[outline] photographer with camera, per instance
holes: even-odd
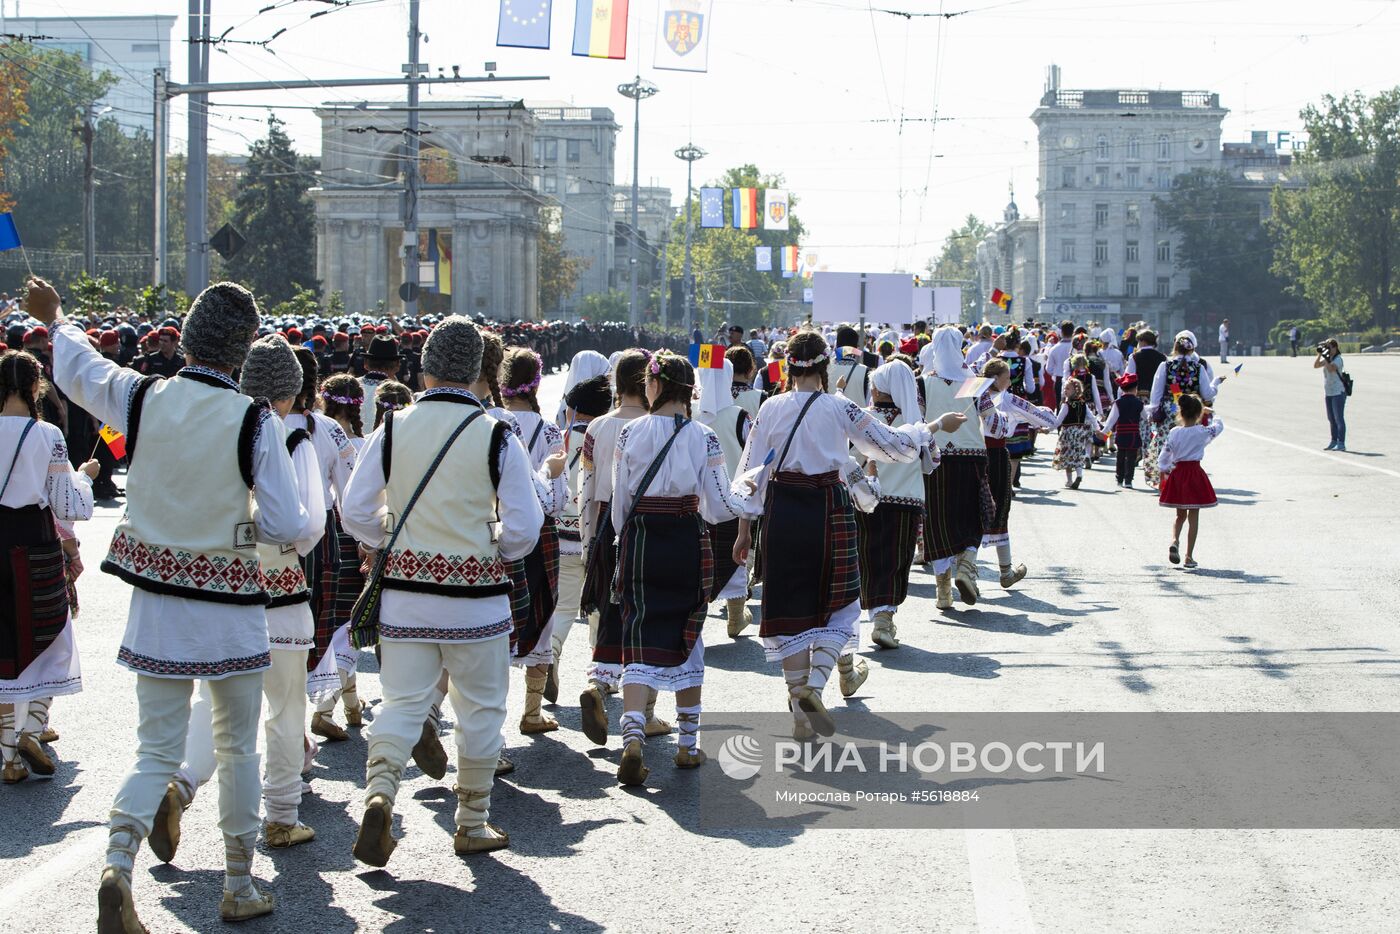
[[[1346,400],[1350,392],[1350,378],[1345,372],[1343,361],[1337,340],[1329,338],[1316,345],[1316,357],[1313,364],[1314,369],[1323,369],[1326,411],[1331,431],[1331,441],[1325,450],[1345,451],[1346,428],[1344,414]]]

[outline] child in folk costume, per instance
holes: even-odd
[[[875,466],[875,462],[857,453],[857,460],[867,463],[879,478],[878,504],[868,513],[858,510],[855,515],[860,569],[860,601],[873,625],[872,641],[877,648],[894,649],[899,647],[894,616],[907,597],[909,578],[923,510],[923,473],[920,461]],[[877,368],[871,378],[873,404],[866,410],[880,423],[894,428],[917,424],[921,413],[913,370],[905,363],[896,359]],[[840,686],[844,696],[850,696],[865,678],[852,659],[841,658]]]
[[[374,420],[371,430],[380,427],[387,412],[402,410],[413,404],[414,398],[413,392],[405,385],[395,380],[387,380],[379,384],[374,391]]]
[[[733,368],[733,374],[731,390],[735,403],[742,407],[749,414],[750,418],[756,418],[764,397],[763,391],[755,386],[757,365],[752,350],[744,346],[732,346],[725,350],[725,356]]]
[[[687,360],[663,350],[649,362],[646,386],[649,414],[628,422],[619,432],[613,463],[612,525],[618,530],[615,592],[622,621],[622,752],[617,779],[628,786],[642,785],[649,771],[643,759],[647,705],[657,690],[675,691],[679,737],[675,765],[683,770],[700,766],[707,757],[697,746],[704,667],[702,628],[715,577],[711,530],[741,516],[744,502],[732,494],[722,443],[713,431],[689,418],[696,377]]]
[[[1052,466],[1065,471],[1065,489],[1078,489],[1091,451],[1094,435],[1102,430],[1098,418],[1085,400],[1084,384],[1077,378],[1071,377],[1063,382],[1064,399],[1056,416],[1054,427],[1059,428],[1059,437]]]
[[[1029,339],[1019,339],[1015,345],[1008,343],[1007,349],[999,356],[1007,362],[1009,369],[1009,381],[1007,389],[1011,394],[1029,403],[1038,404],[1041,397],[1041,391],[1035,375],[1040,371],[1040,364],[1031,358],[1032,345]],[[1006,440],[1006,449],[1011,468],[1011,481],[1013,488],[1019,488],[1021,467],[1024,458],[1033,454],[1037,427],[1029,421],[1018,420]],[[1013,329],[1010,333],[1020,334]]]
[[[1200,465],[1206,446],[1221,434],[1225,427],[1219,417],[1210,417],[1208,425],[1201,422],[1205,407],[1196,394],[1183,394],[1179,400],[1179,425],[1170,431],[1159,455],[1157,467],[1162,478],[1159,505],[1176,510],[1169,559],[1174,565],[1180,561],[1179,541],[1183,524],[1189,525],[1184,567],[1189,569],[1198,567],[1193,555],[1198,533],[1199,510],[1216,506],[1217,499],[1209,478]]]
[[[0,356],[0,498],[0,545],[5,546],[0,566],[0,747],[5,785],[23,781],[29,774],[52,775],[56,766],[42,746],[49,707],[54,697],[80,692],[82,684],[64,571],[63,549],[55,519],[64,523],[91,518],[93,507],[92,479],[98,475],[99,463],[92,459],[73,471],[61,429],[40,419],[39,401],[45,386],[40,362],[26,351],[9,351]]]
[[[1113,389],[1107,363],[1102,356],[1103,344],[1096,338],[1091,338],[1085,341],[1085,355],[1089,374],[1091,378],[1086,384],[1086,392],[1092,384],[1094,409],[1100,420],[1106,417],[1112,401]],[[1096,433],[1092,440],[1093,449],[1092,461],[1096,463],[1110,440]]]
[[[732,477],[736,473],[751,422],[750,414],[735,402],[731,391],[733,364],[726,357],[722,368],[702,368],[698,372],[701,393],[698,420],[713,431],[724,454],[726,469]],[[714,560],[714,598],[726,601],[727,633],[730,638],[737,638],[744,628],[752,623],[752,613],[747,609],[748,585],[747,567],[737,565],[733,558],[733,546],[738,534],[739,518],[734,516],[719,524],[709,526]]]
[[[1158,487],[1160,480],[1157,464],[1160,453],[1177,415],[1177,399],[1186,394],[1196,394],[1206,405],[1214,402],[1220,382],[1214,375],[1211,364],[1196,353],[1197,342],[1194,333],[1184,329],[1176,335],[1171,356],[1158,366],[1153,376],[1148,401],[1147,412],[1153,427],[1143,458],[1144,476],[1151,487]]]
[[[1136,374],[1126,374],[1117,381],[1122,393],[1114,402],[1104,426],[1104,433],[1112,433],[1116,454],[1116,481],[1119,487],[1131,489],[1138,460],[1141,454],[1141,426],[1144,404],[1136,392],[1137,378]]]
[[[596,350],[583,350],[575,353],[568,366],[564,389],[554,420],[556,426],[563,433],[570,425],[567,398],[577,385],[588,380],[607,375],[610,369],[609,359]]]
[[[556,517],[563,512],[567,499],[567,486],[561,470],[553,473],[549,483],[537,485],[544,518],[537,544],[529,554],[506,565],[512,581],[511,609],[513,622],[512,655],[514,664],[525,669],[526,698],[519,731],[527,735],[557,730],[558,722],[540,711],[552,660],[552,622],[558,594],[559,540]],[[551,422],[544,421],[536,395],[543,376],[543,364],[536,352],[522,347],[507,348],[500,372],[500,391],[526,449],[532,472],[541,470],[552,456],[556,456],[561,469],[565,458],[562,432]]]
[[[982,418],[988,462],[988,483],[996,508],[993,519],[982,539],[982,547],[995,546],[998,556],[1000,585],[1007,590],[1024,578],[1027,572],[1025,564],[1013,564],[1009,533],[1009,514],[1013,499],[1013,471],[1008,439],[1014,436],[1020,425],[1027,424],[1042,429],[1053,428],[1055,416],[1050,410],[1032,404],[1023,397],[1010,392],[1012,368],[1005,359],[992,359],[984,367],[981,374],[994,380],[990,393],[997,393],[995,408],[983,411]]]
[[[741,473],[763,466],[769,451],[777,452],[762,493],[764,586],[760,635],[769,661],[781,661],[795,723],[794,736],[831,735],[836,727],[820,696],[850,637],[860,612],[856,520],[843,474],[852,442],[860,453],[881,462],[904,463],[917,460],[931,436],[922,421],[892,429],[850,401],[827,393],[829,351],[819,332],[802,331],[788,342],[789,391],[767,401],[750,433],[740,467]],[[737,564],[744,562],[752,545],[749,519],[741,523],[735,554]]]
[[[444,669],[449,673],[449,695],[456,715],[457,799],[455,853],[469,854],[504,848],[509,837],[488,822],[491,791],[499,756],[510,674],[511,584],[504,562],[522,558],[534,548],[543,519],[527,456],[508,426],[490,417],[469,387],[480,377],[483,341],[475,325],[463,316],[449,316],[435,327],[423,348],[422,367],[427,388],[413,407],[389,415],[367,441],[343,502],[345,527],[373,552],[388,545],[390,515],[399,533],[385,559],[379,630],[383,703],[370,730],[365,810],[353,852],[359,861],[382,868],[396,845],[391,830],[393,806],[406,762],[421,734]],[[420,487],[422,508],[404,509]]]
[[[557,702],[559,661],[566,639],[579,616],[584,578],[584,550],[580,523],[581,463],[587,429],[592,420],[607,413],[612,404],[611,383],[605,373],[580,381],[565,394],[566,419],[565,444],[566,460],[564,477],[567,485],[565,505],[558,519],[560,547],[558,603],[555,608],[551,640],[552,658],[543,697],[551,703]]]
[[[604,746],[608,734],[605,695],[617,692],[622,672],[622,622],[619,605],[611,600],[616,569],[616,528],[612,520],[613,463],[618,435],[627,423],[648,413],[646,377],[651,356],[645,351],[633,348],[620,354],[614,367],[614,385],[617,407],[610,413],[591,422],[585,435],[585,446],[581,461],[580,500],[581,536],[587,549],[581,611],[597,615],[597,628],[593,638],[592,663],[588,670],[588,685],[580,696],[582,728],[588,740]],[[648,693],[644,731],[647,736],[663,735],[671,731],[670,724],[654,716],[655,690]]]

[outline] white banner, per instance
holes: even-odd
[[[939,324],[958,324],[962,316],[962,289],[957,287],[941,287],[933,289],[933,306],[934,323]]]
[[[842,273],[818,271],[813,278],[813,320],[828,323],[855,323],[861,318],[861,273]],[[887,274],[865,274],[865,316],[866,323],[901,325],[912,307],[913,284],[911,275],[900,273]]]
[[[698,72],[706,72],[708,68],[708,48],[712,19],[712,0],[658,0],[658,29],[654,65],[656,69]]]
[[[764,229],[784,231],[789,230],[788,203],[788,194],[786,190],[765,189]]]

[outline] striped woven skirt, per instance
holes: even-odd
[[[907,596],[910,572],[920,525],[921,509],[917,506],[881,502],[871,513],[856,512],[855,517],[858,532],[860,585],[860,602],[863,609],[902,605]]]
[[[733,550],[738,534],[740,520],[736,519],[716,525],[707,524],[714,564],[711,590],[712,598],[719,596],[739,569],[733,557]]]
[[[934,472],[925,475],[924,560],[929,561],[954,557],[965,550],[979,548],[984,535],[994,520],[996,505],[988,483],[986,455],[944,454]]]
[[[67,568],[51,511],[46,507],[31,505],[17,508],[0,507],[0,679],[15,681],[70,627]]]
[[[513,659],[524,659],[536,650],[547,633],[558,598],[559,542],[557,527],[553,518],[545,517],[536,547],[523,558],[507,562],[505,566],[511,581],[510,601],[512,622],[511,653]],[[542,648],[548,648],[548,639],[544,638]],[[538,663],[549,663],[547,658]]]
[[[770,655],[783,655],[788,639],[826,628],[837,611],[859,601],[860,575],[857,526],[850,495],[838,471],[812,476],[786,471],[776,474],[768,487],[762,548],[765,573],[760,634]]]
[[[338,525],[333,508],[326,511],[325,533],[315,547],[301,559],[310,595],[310,608],[315,623],[313,633],[314,646],[308,655],[307,672],[315,669],[328,649],[335,631],[341,623],[349,619],[349,610],[361,591],[357,588],[349,596],[343,611],[336,597],[342,559]],[[354,562],[358,567],[358,554]]]
[[[984,532],[981,543],[983,547],[1009,543],[1009,513],[1013,497],[1012,480],[1012,465],[1008,445],[998,445],[996,439],[987,439],[987,481],[995,506],[991,520]]]
[[[599,617],[593,659],[595,665],[620,666],[622,662],[622,623],[619,604],[613,601],[613,584],[617,563],[617,550],[614,543],[615,535],[609,503],[598,503],[597,531],[591,546],[585,571],[582,612],[586,613],[597,612]]]
[[[715,565],[709,532],[698,514],[698,497],[646,497],[641,499],[619,538],[617,584],[622,630],[621,658],[624,666],[643,665],[666,669],[681,666],[690,656],[703,625]]]

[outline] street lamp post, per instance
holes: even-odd
[[[632,83],[620,85],[617,92],[634,101],[634,150],[633,154],[634,170],[631,197],[629,244],[629,273],[630,283],[629,306],[629,325],[635,328],[639,324],[638,291],[637,275],[638,271],[637,244],[638,230],[640,111],[640,102],[659,93],[659,88],[649,82],[643,81],[638,74]]]
[[[685,238],[683,272],[683,315],[684,329],[688,334],[693,327],[694,309],[694,295],[692,275],[692,219],[693,163],[706,156],[708,152],[690,143],[675,151],[676,157],[687,162],[687,181]]]

